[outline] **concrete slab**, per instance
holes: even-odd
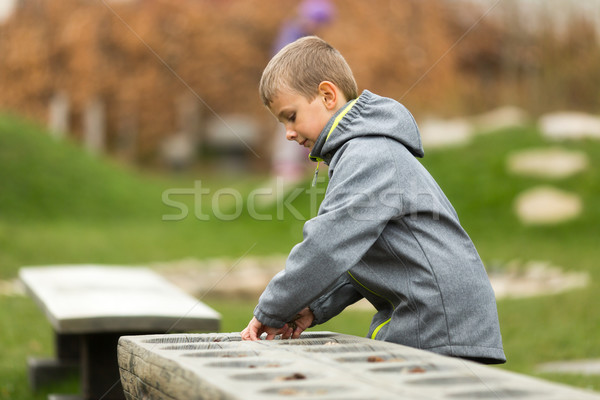
[[[30,361],[29,375],[33,386],[38,386],[52,379],[58,379],[65,374],[65,365],[77,364],[81,377],[82,399],[93,400],[100,398],[107,400],[125,400],[120,383],[115,349],[120,336],[152,333],[194,331],[214,331],[219,329],[220,317],[218,313],[150,270],[141,268],[89,265],[67,266],[28,267],[20,269],[20,277],[29,293],[42,309],[53,326],[56,334],[56,361]]]
[[[88,265],[69,266],[28,267],[21,269],[19,275],[29,293],[45,313],[56,331],[62,333],[96,333],[101,332],[148,331],[165,332],[169,330],[180,331],[214,331],[219,329],[220,315],[215,311],[150,270],[144,268]]]
[[[554,147],[550,148],[524,150],[509,155],[507,162],[507,170],[513,174],[552,179],[560,179],[569,177],[587,169],[589,165],[589,161],[587,156],[584,152],[568,150],[560,147]]]
[[[493,269],[488,272],[491,283],[497,299],[504,298],[520,298],[544,295],[551,295],[561,293],[570,290],[578,289],[586,287],[591,280],[588,273],[580,271],[566,271],[562,268],[548,261],[540,260],[533,260],[525,262],[518,260],[513,260],[499,269]]]
[[[48,400],[85,400],[82,396],[76,395],[53,394],[52,394],[48,395]]]
[[[579,140],[588,138],[591,139],[600,139],[600,116],[588,114],[581,112],[568,112],[557,112],[544,115],[539,119],[538,126],[544,137],[554,140]]]
[[[118,348],[118,359],[123,387],[128,399],[167,399],[180,400],[194,398],[245,399],[325,399],[334,400],[429,399],[492,399],[505,398],[529,400],[600,400],[599,394],[569,387],[455,358],[445,357],[429,352],[395,344],[329,332],[306,332],[299,339],[249,342],[241,341],[240,333],[136,336],[120,337]]]
[[[525,191],[518,195],[515,201],[515,210],[517,215],[522,222],[526,224],[535,224],[539,225],[560,223],[566,221],[576,218],[582,211],[583,205],[581,199],[577,194],[566,192],[550,186],[537,186]]]
[[[210,297],[254,301],[259,297],[269,282],[285,265],[287,255],[275,256],[271,255],[262,257],[246,257],[231,271],[231,265],[236,261],[225,258],[217,258],[205,260],[188,259],[159,263],[151,265],[155,271],[188,293],[194,295],[204,294],[210,289]],[[513,298],[552,294],[586,286],[590,280],[588,274],[583,272],[566,272],[563,267],[555,265],[546,260],[512,260],[501,266],[488,265],[488,274],[497,299],[508,297]],[[375,308],[365,298],[347,308],[354,310],[376,312]]]
[[[50,383],[65,379],[69,376],[75,376],[79,371],[79,363],[76,361],[64,361],[52,358],[48,359],[34,358],[30,357],[27,361],[28,369],[28,375],[30,387],[34,390],[37,390]]]
[[[526,125],[529,121],[529,117],[526,111],[518,107],[508,105],[493,109],[481,114],[473,116],[470,119],[474,125],[475,129],[479,134],[484,133],[488,133],[509,128],[521,127]]]
[[[447,120],[435,118],[428,118],[418,122],[419,129],[421,136],[422,142],[426,152],[430,149],[453,147],[461,146],[470,142],[474,134],[474,130],[472,124],[465,118],[456,118]]]
[[[589,375],[600,375],[600,359],[591,359],[587,360],[560,361],[541,364],[538,368],[538,371],[548,373],[559,373]]]

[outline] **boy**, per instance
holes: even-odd
[[[365,91],[359,96],[351,70],[339,52],[319,38],[313,36],[300,39],[283,48],[267,65],[260,82],[260,94],[265,106],[285,125],[287,138],[311,149],[310,160],[323,161],[329,165],[329,184],[317,216],[304,224],[304,240],[293,248],[283,270],[273,278],[261,296],[252,320],[242,334],[244,340],[258,340],[263,332],[269,340],[280,334],[283,339],[297,338],[304,329],[326,321],[364,296],[376,309],[369,332],[369,338],[398,343],[447,355],[488,363],[505,363],[494,294],[482,263],[472,242],[461,226],[453,208],[433,178],[415,158],[424,156],[416,124],[408,110],[398,102]]]

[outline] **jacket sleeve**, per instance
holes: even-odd
[[[390,219],[397,218],[401,211],[393,197],[399,195],[397,168],[385,138],[355,138],[341,147],[330,167],[330,180],[325,198],[321,204],[318,215],[305,223],[303,231],[304,240],[292,249],[286,263],[286,267],[272,279],[260,298],[254,314],[258,320],[269,326],[279,328],[322,295],[333,289],[338,280],[360,260],[378,238]]]
[[[314,320],[312,326],[321,324],[336,316],[348,306],[363,298],[363,296],[355,289],[353,284],[349,280],[348,274],[344,274],[333,288],[313,302],[309,306],[314,315]]]

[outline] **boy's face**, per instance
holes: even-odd
[[[320,93],[310,102],[302,95],[286,90],[281,90],[270,105],[270,111],[280,122],[284,124],[286,131],[286,138],[291,141],[295,141],[302,146],[312,149],[319,135],[331,117],[336,112],[330,109],[327,105],[326,99]]]

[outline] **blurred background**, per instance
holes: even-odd
[[[558,109],[593,111],[600,107],[600,77],[598,43],[600,14],[597,1],[537,0],[466,1],[460,0],[333,2],[325,17],[301,9],[295,1],[271,1],[195,0],[171,2],[156,0],[83,1],[3,0],[0,72],[0,107],[30,118],[93,149],[139,165],[199,162],[214,148],[239,146],[242,153],[257,153],[250,158],[252,167],[262,171],[269,166],[272,129],[264,129],[271,117],[265,113],[257,95],[257,83],[283,29],[303,18],[316,20],[303,33],[315,33],[329,41],[344,54],[352,68],[360,88],[404,101],[417,117],[469,115],[511,104],[535,115]],[[240,137],[223,128],[222,118]]]
[[[401,101],[415,116],[422,133],[426,156],[422,161],[445,191],[482,256],[496,292],[508,362],[505,368],[599,391],[599,377],[581,369],[572,374],[544,368],[546,362],[600,359],[599,275],[600,169],[600,0],[181,0],[0,0],[0,309],[0,399],[44,398],[46,393],[28,389],[25,362],[28,354],[52,354],[52,329],[16,280],[20,266],[91,263],[149,266],[223,313],[223,331],[242,330],[268,278],[284,265],[286,253],[302,238],[303,221],[314,215],[323,191],[309,189],[313,165],[284,137],[258,97],[257,87],[263,69],[277,49],[301,36],[316,33],[337,48],[349,62],[360,88]],[[358,306],[320,328],[365,336],[372,312]],[[240,194],[241,201],[218,190],[225,188]],[[260,203],[247,201],[260,190]],[[321,173],[320,188],[326,188],[326,173]],[[221,279],[234,264],[230,279]],[[195,191],[197,180],[207,192]]]

